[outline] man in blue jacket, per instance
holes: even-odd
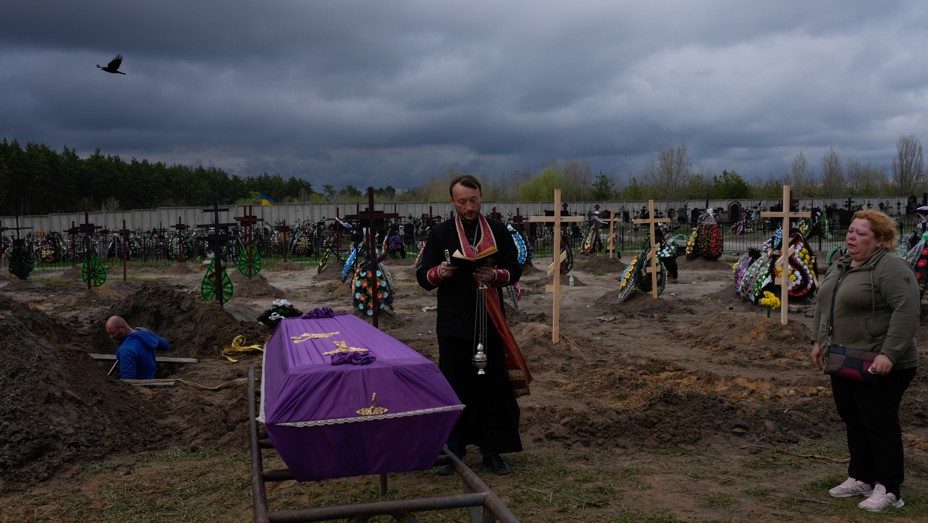
[[[106,331],[110,338],[119,344],[116,354],[120,369],[120,379],[154,379],[156,367],[155,350],[168,350],[169,346],[168,341],[150,330],[141,328],[135,330],[122,318],[118,316],[111,316],[106,323]]]

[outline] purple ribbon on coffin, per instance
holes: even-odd
[[[325,314],[315,318],[284,318],[265,348],[259,422],[263,422],[269,437],[278,453],[299,481],[311,481],[341,477],[431,469],[464,407],[434,363],[409,347],[352,314]],[[336,358],[360,362],[364,364],[335,364]],[[344,347],[366,351],[337,350]]]

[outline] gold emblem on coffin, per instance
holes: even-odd
[[[332,351],[324,352],[323,355],[330,355],[347,352],[367,352],[370,350],[366,348],[349,347],[345,341],[341,340],[333,341],[337,348]]]
[[[291,336],[291,339],[294,344],[298,344],[309,340],[314,339],[328,338],[335,335],[340,333],[340,331],[333,331],[335,332],[323,333],[303,333],[298,336]]]
[[[371,406],[357,410],[357,414],[364,416],[369,416],[385,414],[388,410],[387,408],[379,407],[375,407],[376,401],[376,391],[372,396]]]

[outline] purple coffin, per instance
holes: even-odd
[[[265,347],[259,422],[263,422],[275,449],[299,482],[332,478],[429,469],[434,463],[464,407],[434,363],[412,349],[352,314],[337,314],[328,318],[284,318]],[[364,364],[332,364],[333,358],[364,355],[358,361],[374,356],[375,361]],[[343,352],[326,355],[340,348]]]

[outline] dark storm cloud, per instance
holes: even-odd
[[[686,144],[696,167],[716,172],[731,168],[747,176],[781,176],[800,150],[816,170],[822,154],[832,147],[843,157],[881,166],[889,163],[900,135],[925,136],[925,3],[917,1],[854,1],[772,2],[715,1],[447,2],[266,1],[58,2],[11,0],[0,18],[0,137],[74,148],[83,155],[94,151],[165,162],[217,166],[239,175],[267,173],[304,177],[316,184],[413,187],[453,166],[489,175],[516,170],[536,171],[552,159],[587,158],[594,170],[623,176],[638,173],[664,149]],[[97,70],[118,52],[125,55],[122,77]]]

